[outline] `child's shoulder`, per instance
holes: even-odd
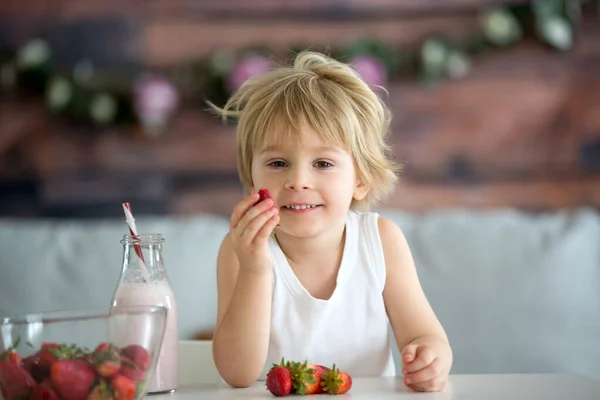
[[[401,228],[393,221],[379,215],[379,213],[371,211],[354,211],[350,211],[349,217],[359,221],[359,225],[362,227],[371,227],[376,228],[382,240],[393,241],[404,238]]]

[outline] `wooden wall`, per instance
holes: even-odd
[[[391,139],[395,154],[406,164],[400,186],[386,206],[416,212],[449,207],[495,208],[512,207],[528,210],[547,210],[585,206],[600,207],[600,24],[596,16],[586,17],[575,49],[563,55],[529,41],[514,48],[478,58],[471,73],[461,81],[447,82],[433,90],[425,90],[415,82],[401,81],[389,85],[390,105],[395,114]],[[85,54],[105,68],[139,69],[146,65],[159,66],[169,65],[205,54],[219,47],[264,43],[281,48],[300,41],[334,46],[369,34],[393,44],[414,45],[429,33],[442,32],[452,36],[466,36],[478,28],[477,10],[490,1],[454,0],[441,7],[431,0],[323,1],[290,2],[281,0],[242,1],[155,1],[103,2],[56,0],[21,2],[6,0],[0,3],[0,42],[18,42],[41,32],[57,42],[64,61]],[[120,201],[132,201],[136,213],[185,214],[208,212],[227,214],[242,195],[236,177],[234,127],[223,126],[194,106],[183,107],[169,132],[153,140],[132,129],[92,131],[49,117],[37,103],[16,103],[5,99],[0,102],[0,214],[23,216],[121,216]]]

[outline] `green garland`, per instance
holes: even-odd
[[[375,40],[362,40],[337,49],[321,49],[344,62],[360,55],[374,57],[384,65],[389,80],[404,78],[418,80],[427,88],[445,79],[459,79],[468,73],[476,56],[494,49],[513,46],[527,36],[535,37],[547,46],[557,51],[564,52],[572,48],[581,20],[582,8],[593,1],[575,0],[536,0],[524,5],[507,7],[497,6],[483,11],[481,17],[481,31],[473,37],[460,40],[451,40],[442,36],[428,37],[416,50],[399,49]],[[0,83],[3,97],[19,98],[33,95],[44,99],[50,113],[101,128],[116,124],[139,124],[141,120],[135,109],[134,77],[120,77],[95,70],[91,64],[83,61],[69,71],[59,71],[53,68],[52,50],[46,41],[38,38],[27,42],[17,49],[0,50]],[[204,110],[206,99],[221,105],[230,94],[225,81],[238,61],[252,55],[261,55],[269,59],[275,55],[268,47],[235,50],[225,49],[206,57],[168,70],[156,71],[170,80],[184,102],[200,104]],[[304,48],[319,49],[312,45],[295,47],[288,50],[294,52]],[[596,0],[596,6],[600,12],[600,0]]]

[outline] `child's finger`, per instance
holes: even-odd
[[[233,230],[239,223],[242,218],[247,212],[255,203],[259,198],[258,193],[252,193],[240,202],[234,209],[231,218],[230,222],[230,226]]]
[[[441,375],[442,375],[442,366],[440,360],[437,358],[430,363],[424,367],[413,372],[405,373],[404,376],[404,382],[407,384],[419,384],[423,382],[431,380]]]
[[[403,374],[406,374],[421,370],[431,364],[436,358],[436,356],[432,350],[429,347],[423,346],[417,349],[415,357],[412,362],[405,363],[403,367]]]
[[[257,216],[266,211],[273,208],[273,202],[271,199],[267,199],[254,206],[250,207],[242,217],[237,224],[234,229],[239,232],[241,236],[247,227]]]
[[[278,211],[271,216],[271,217],[263,226],[258,232],[255,237],[255,239],[268,239],[275,228],[278,224],[280,219]]]
[[[402,351],[402,360],[403,364],[406,364],[412,362],[416,358],[416,354],[418,346],[419,345],[412,344],[408,344],[410,345],[405,346]]]
[[[405,385],[416,391],[421,392],[427,392],[442,391],[446,386],[448,381],[446,377],[439,376],[430,380],[422,382],[415,384],[409,384]]]
[[[244,229],[240,239],[244,243],[248,243],[252,242],[265,225],[270,221],[272,217],[278,214],[278,209],[274,207],[270,207],[270,208],[263,211],[250,221]],[[259,209],[258,205],[256,208]]]

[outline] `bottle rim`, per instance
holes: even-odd
[[[148,234],[144,234],[132,235],[127,234],[123,235],[123,237],[120,241],[121,244],[126,245],[154,245],[161,244],[167,240],[161,234],[157,233],[152,233]]]

